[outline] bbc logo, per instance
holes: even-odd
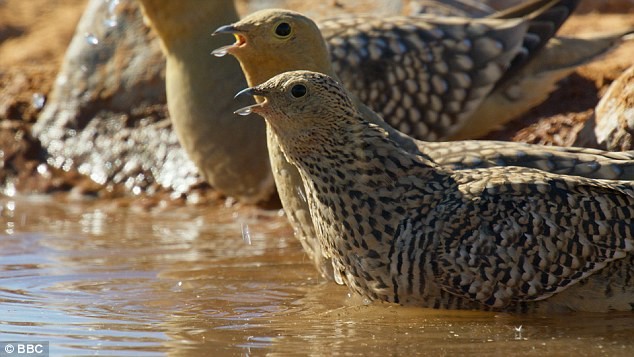
[[[49,341],[0,341],[0,357],[7,357],[14,356],[19,357],[49,357]]]

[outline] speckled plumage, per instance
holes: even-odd
[[[289,161],[298,167],[307,192],[307,198],[319,242],[325,254],[332,259],[336,276],[354,291],[370,299],[430,307],[505,310],[539,310],[564,309],[597,311],[633,309],[634,305],[634,232],[634,188],[631,182],[602,180],[557,175],[534,169],[511,166],[480,169],[452,170],[437,164],[427,156],[406,151],[381,128],[364,120],[343,87],[330,77],[313,71],[286,72],[246,92],[267,99],[250,109],[265,117]]]
[[[434,14],[422,14],[417,17],[346,17],[321,21],[318,25],[330,51],[334,70],[349,91],[384,118],[396,129],[422,140],[453,140],[477,138],[497,128],[542,102],[557,88],[557,83],[585,63],[609,51],[622,41],[622,37],[632,32],[631,28],[588,38],[553,37],[577,6],[579,1],[544,1],[526,2],[506,10],[493,13],[481,20],[465,17],[459,19],[465,23],[465,32],[456,31],[456,23]],[[519,50],[512,46],[519,38],[509,36],[520,34],[509,29],[503,31],[499,24],[489,23],[490,28],[483,32],[473,31],[474,23],[481,25],[484,20],[509,20],[529,17]],[[473,48],[460,47],[460,38],[474,42]],[[497,42],[498,46],[482,46],[487,41]],[[436,40],[432,35],[441,36],[442,40]],[[501,51],[494,57],[493,49]]]
[[[495,9],[481,1],[475,0],[419,0],[415,1],[409,1],[407,5],[407,10],[406,14],[420,14],[422,13],[435,14],[443,16],[457,16],[484,17],[490,15],[495,12]]]
[[[394,127],[417,138],[434,141],[449,138],[459,131],[494,88],[503,84],[532,59],[554,34],[578,4],[577,1],[538,1],[479,19],[427,15],[383,18],[369,16],[334,19],[322,22],[320,28],[329,47],[335,71],[353,94],[385,118]]]
[[[535,168],[552,173],[570,175],[599,179],[628,180],[634,179],[634,151],[618,152],[612,152],[588,148],[546,146],[521,143],[492,141],[464,140],[466,141],[442,142],[424,142],[416,141],[418,149],[437,163],[453,169],[463,169],[482,168],[498,166],[517,166]]]
[[[383,18],[369,17],[345,18],[324,23],[322,29],[332,54],[334,70],[353,93],[357,94],[360,101],[367,104],[385,118],[396,129],[417,137],[434,141],[448,137],[465,122],[502,76],[519,50],[528,24],[520,20],[502,22],[427,16],[416,17]]]
[[[301,69],[316,71],[336,77],[326,47],[315,22],[295,12],[275,9],[260,11],[246,17],[237,23],[219,28],[218,33],[234,33],[238,41],[214,52],[218,54],[230,53],[239,60],[249,86],[255,86],[282,72]],[[579,149],[566,149],[542,147],[526,150],[523,144],[496,142],[443,143],[424,145],[424,149],[410,137],[403,136],[388,125],[385,121],[356,98],[352,99],[366,120],[381,126],[392,134],[393,138],[412,151],[422,150],[439,163],[454,168],[472,168],[504,165],[510,163],[519,166],[550,168],[555,172],[601,178],[634,178],[633,162],[627,154],[620,156],[597,151],[588,151],[580,155]],[[283,206],[298,238],[323,275],[332,279],[329,260],[323,258],[319,246],[315,241],[315,233],[304,197],[303,186],[296,168],[287,162],[280,151],[276,136],[267,130],[267,144],[277,188]],[[292,36],[280,37],[273,34],[276,26],[284,22],[291,24]]]
[[[495,13],[486,18],[451,17],[423,14],[415,16],[366,16],[344,17],[321,21],[318,25],[303,15],[285,10],[265,10],[254,13],[229,27],[224,27],[225,32],[236,33],[239,39],[238,46],[228,49],[242,52],[243,68],[275,66],[276,73],[297,69],[313,70],[339,77],[359,100],[384,117],[391,126],[418,139],[433,141],[452,138],[493,90],[502,86],[531,61],[575,8],[579,0],[538,0],[501,12]],[[508,121],[510,116],[500,114],[479,126],[490,129],[498,125],[497,120]],[[279,36],[274,33],[281,24],[288,24],[289,36]],[[253,50],[252,59],[245,58],[250,46]],[[287,58],[280,58],[279,53],[292,54]]]

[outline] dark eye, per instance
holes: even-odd
[[[304,85],[300,84],[295,84],[291,89],[291,95],[296,98],[299,98],[303,96],[307,93],[307,89]]]
[[[283,23],[278,24],[275,30],[275,34],[278,36],[282,37],[286,37],[290,35],[291,33],[291,25],[285,22],[281,22]]]

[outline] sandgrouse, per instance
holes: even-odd
[[[295,71],[282,74],[242,92],[263,98],[259,103],[237,111],[240,115],[254,112],[263,116],[276,136],[286,158],[299,169],[320,246],[326,256],[332,259],[335,276],[353,291],[369,299],[426,307],[521,311],[580,310],[596,311],[619,310],[631,311],[634,306],[634,184],[626,181],[600,180],[554,174],[536,169],[511,166],[480,169],[453,170],[437,164],[427,156],[407,151],[382,128],[365,120],[343,87],[328,75],[307,71]]]
[[[214,38],[210,41],[209,34],[214,28],[231,19],[239,19],[232,1],[179,1],[139,0],[146,20],[159,36],[166,59],[166,90],[168,109],[179,141],[204,178],[219,191],[247,203],[261,203],[270,200],[276,193],[266,147],[265,127],[263,123],[256,123],[236,119],[232,112],[233,102],[212,99],[225,97],[231,93],[245,87],[244,79],[239,75],[240,69],[236,63],[215,61],[209,54],[212,49],[223,44],[221,38]]]
[[[218,55],[231,54],[239,60],[249,85],[253,87],[282,72],[301,69],[317,71],[336,77],[326,45],[313,21],[297,13],[284,10],[264,10],[246,17],[237,23],[219,28],[215,33],[234,33],[237,40],[234,44],[220,48],[214,52]],[[508,165],[535,167],[555,172],[601,178],[634,178],[633,153],[614,154],[593,150],[539,147],[515,143],[470,141],[447,143],[426,143],[422,145],[394,130],[375,113],[354,97],[353,101],[366,120],[380,125],[405,147],[416,152],[421,151],[434,159],[437,163],[455,168],[469,168]],[[297,236],[324,276],[331,278],[330,264],[319,251],[319,245],[314,242],[315,233],[304,197],[303,187],[297,170],[284,159],[275,136],[268,130],[267,137],[269,154],[280,199]],[[515,33],[516,46],[520,45],[524,32],[517,30],[529,27],[520,19],[486,19],[482,20],[460,19],[442,20],[434,17],[436,22],[440,22],[445,32],[460,34],[464,28],[489,28],[492,33]],[[424,33],[429,32],[438,36],[434,23],[423,22],[430,17],[406,18],[418,25],[403,25],[404,18],[396,17],[397,21],[389,27],[392,32],[403,26],[402,32],[413,27]],[[491,44],[485,37],[483,41],[471,40],[472,50],[479,53],[487,53]],[[385,117],[389,123],[396,123],[391,117]],[[442,47],[443,41],[438,40],[437,45]],[[385,23],[390,23],[389,19],[384,19]],[[411,131],[404,134],[415,134]]]
[[[539,0],[480,19],[431,15],[382,17],[374,16],[343,17],[323,21],[318,25],[307,17],[293,11],[272,9],[256,12],[231,25],[220,27],[215,33],[233,33],[237,39],[235,44],[217,49],[214,53],[219,56],[229,53],[239,57],[249,83],[260,77],[267,79],[276,74],[289,70],[301,69],[318,71],[340,79],[351,93],[383,117],[392,127],[422,140],[467,139],[484,134],[542,101],[556,88],[555,83],[581,64],[611,48],[624,34],[620,33],[589,39],[550,39],[576,6],[578,1]],[[547,51],[540,51],[545,45]]]

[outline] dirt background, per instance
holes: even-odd
[[[11,193],[6,184],[8,176],[13,173],[22,184],[18,188],[23,191],[51,192],[57,190],[69,190],[78,185],[91,185],[84,180],[66,177],[57,177],[42,186],[41,180],[31,185],[23,183],[35,175],[51,175],[43,163],[43,153],[36,140],[30,139],[30,126],[36,120],[40,110],[36,102],[47,97],[51,89],[76,25],[88,0],[0,0],[0,181],[5,183],[0,193]],[[600,60],[579,68],[577,72],[563,81],[558,91],[546,102],[505,127],[487,136],[489,138],[559,145],[569,145],[573,143],[585,120],[591,116],[594,107],[609,84],[628,67],[634,64],[634,39],[622,45],[616,50]],[[614,0],[592,1],[586,0],[559,32],[562,35],[580,35],[601,32],[610,32],[634,26],[634,0]],[[333,0],[333,6],[341,6]]]

